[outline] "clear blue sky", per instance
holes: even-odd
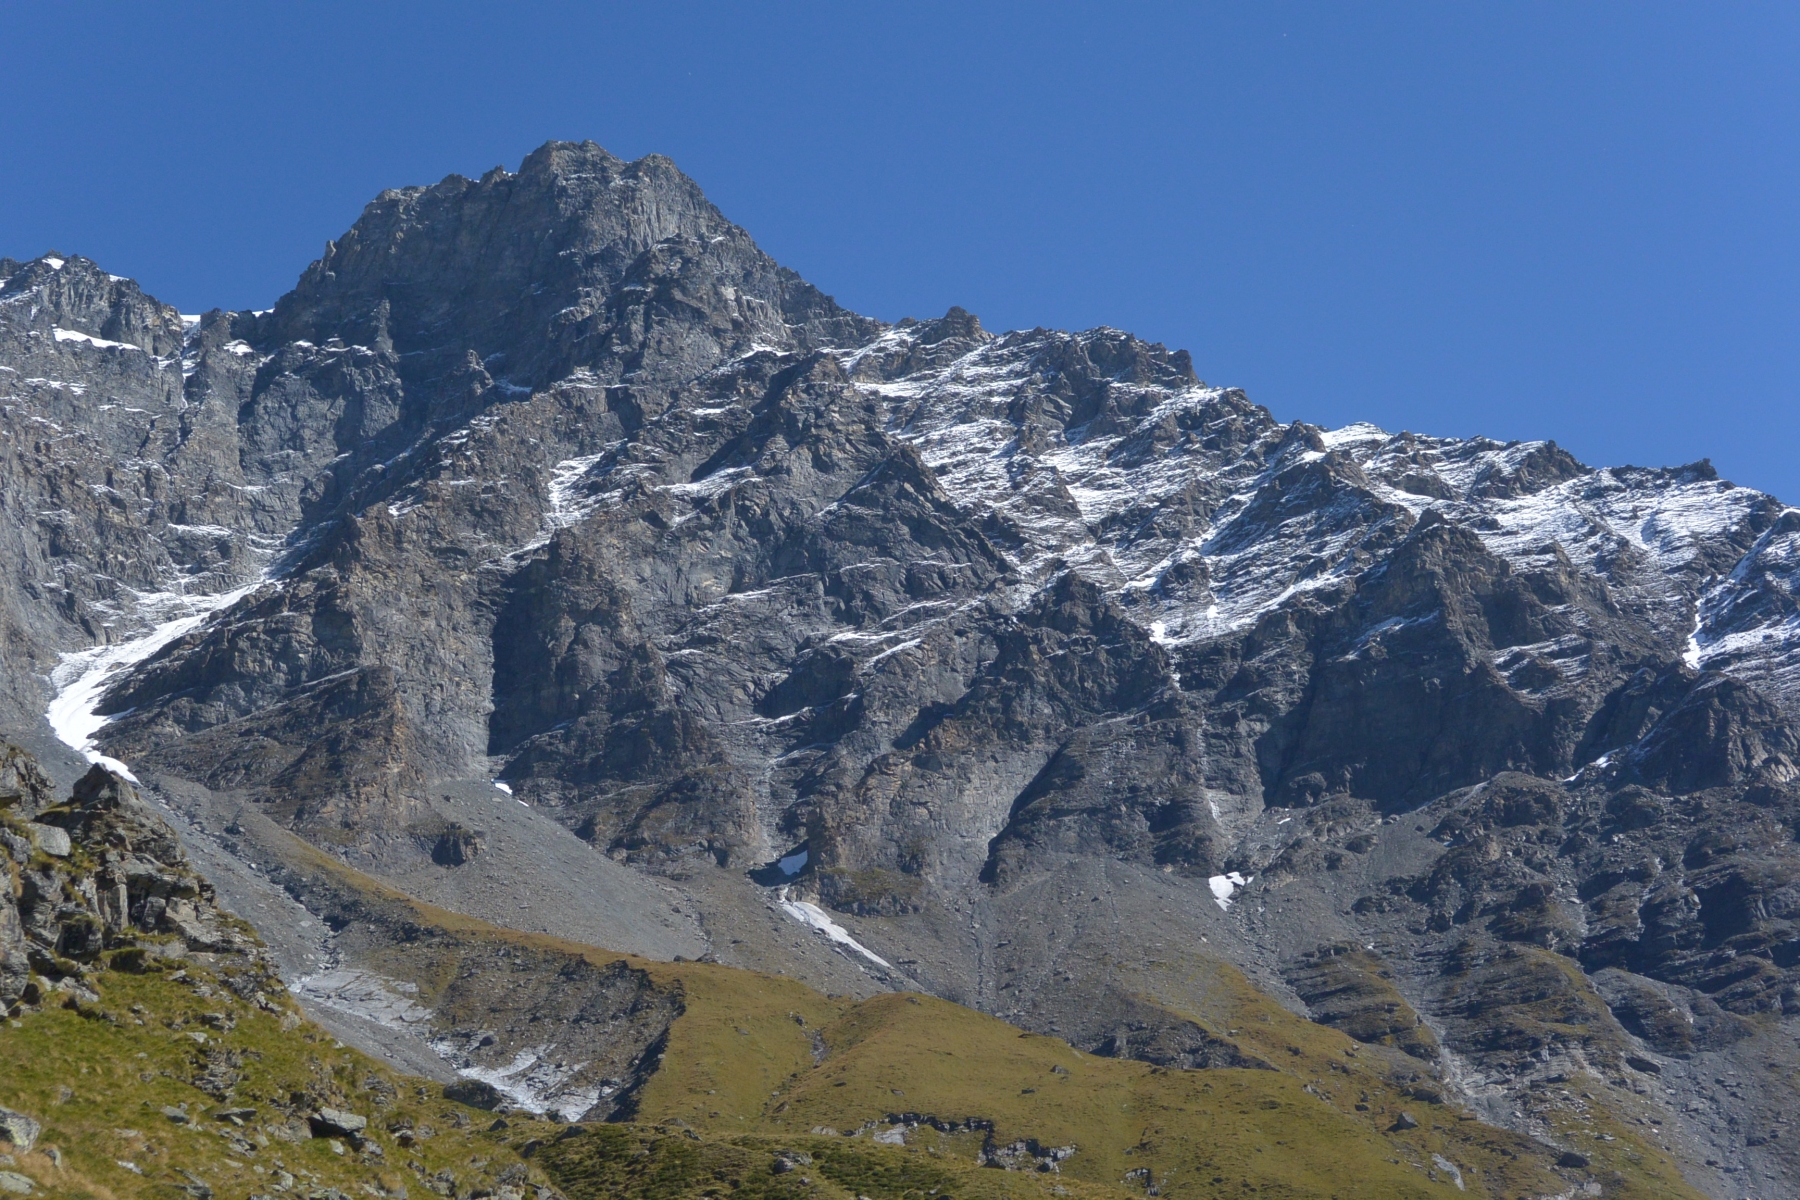
[[[992,327],[1113,325],[1190,350],[1204,379],[1241,386],[1280,416],[1336,425],[1357,419],[1433,433],[1556,438],[1588,462],[1666,464],[1710,455],[1725,476],[1800,500],[1800,7],[1789,3],[1055,4],[659,3],[651,4],[7,5],[0,13],[5,120],[0,121],[0,253],[26,258],[51,247],[88,255],[183,308],[268,306],[380,188],[511,166],[546,138],[592,139],[623,156],[669,154],[773,254],[855,309],[890,320],[965,305]]]

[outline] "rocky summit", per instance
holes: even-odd
[[[548,143],[510,170],[381,193],[269,311],[183,315],[75,253],[0,260],[0,709],[22,888],[80,845],[87,810],[141,794],[185,849],[180,887],[133,874],[134,848],[97,862],[89,901],[19,907],[0,979],[16,1008],[80,985],[66,930],[102,949],[131,920],[189,938],[198,894],[253,925],[286,986],[336,1039],[522,1115],[667,1124],[555,1142],[568,1194],[630,1194],[640,1158],[766,1153],[719,1139],[813,1112],[757,1179],[879,1197],[895,1182],[826,1180],[845,1133],[929,1150],[1133,1195],[1354,1194],[1342,1175],[1263,1177],[1253,1162],[1380,1140],[1378,1194],[1790,1196],[1800,1189],[1800,846],[1800,511],[1719,478],[1710,465],[1590,468],[1554,444],[1279,423],[1241,391],[1201,381],[1188,355],[1116,330],[991,332],[965,310],[890,325],[852,313],[765,254],[665,157],[624,162],[591,143]],[[1226,1132],[1240,1158],[1155,1160],[1156,1145],[1207,1139],[1189,1091],[1116,1130],[1097,1091],[1033,1117],[1018,1104],[1097,1060],[1194,1091],[1293,1084],[1318,1120]],[[697,1084],[674,1106],[670,1062],[721,1063],[776,1036],[750,1016],[718,1016],[719,1041],[682,1059],[719,995],[760,995],[786,975],[797,1066],[751,1109]],[[1027,1089],[985,1052],[993,1017],[1066,1052]],[[974,1054],[1006,1093],[942,1091],[925,1068],[873,1090],[913,1054]],[[54,825],[23,827],[81,780]],[[846,1084],[875,1107],[829,1107]]]

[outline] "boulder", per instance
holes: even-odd
[[[312,1117],[310,1122],[314,1137],[359,1137],[367,1126],[367,1118],[353,1113],[332,1108],[321,1108]]]
[[[473,1107],[491,1111],[504,1102],[506,1098],[489,1083],[476,1079],[464,1079],[445,1085],[443,1093],[446,1099]]]
[[[69,856],[72,848],[69,834],[64,830],[53,826],[35,823],[29,823],[28,828],[36,848],[47,855],[65,858]]]
[[[0,1140],[9,1143],[22,1151],[31,1151],[42,1129],[40,1122],[29,1116],[9,1109],[0,1108]]]

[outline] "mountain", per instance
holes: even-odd
[[[1280,424],[1238,390],[1202,383],[1188,356],[1114,330],[989,332],[967,311],[889,325],[852,314],[761,252],[663,157],[625,163],[591,144],[550,143],[509,171],[382,193],[269,312],[183,316],[77,255],[0,262],[0,535],[13,570],[0,576],[0,728],[64,787],[98,761],[154,798],[224,902],[255,925],[293,991],[339,1037],[435,1078],[484,1077],[521,1109],[601,1120],[657,1060],[660,1004],[621,984],[569,985],[555,956],[484,957],[445,1001],[444,959],[409,906],[666,964],[720,964],[880,1009],[886,992],[950,1001],[1095,1055],[1203,1081],[1275,1069],[1382,1136],[1399,1136],[1379,1088],[1547,1156],[1542,1190],[1671,1195],[1642,1173],[1666,1158],[1701,1195],[1784,1195],[1800,1177],[1789,1121],[1800,996],[1800,620],[1793,605],[1800,513],[1697,464],[1591,469],[1556,446]],[[1348,1040],[1336,1059],[1263,1034],[1283,1023]],[[943,1124],[996,1118],[987,1097],[928,1115]],[[1354,1057],[1361,1100],[1321,1087]],[[1089,1126],[1086,1162],[1124,1134]]]

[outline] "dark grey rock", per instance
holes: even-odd
[[[247,998],[262,992],[266,1005],[279,1009],[269,997],[285,991],[263,946],[219,908],[213,886],[195,872],[171,828],[139,797],[131,784],[97,765],[75,785],[68,801],[39,808],[40,822],[0,828],[21,886],[0,889],[0,1008],[38,1004],[62,997],[72,1006],[97,1003],[99,998],[82,980],[105,953],[113,969],[142,970],[162,957],[197,951],[213,953]],[[0,753],[29,776],[38,768],[18,747],[0,747]]]
[[[443,1091],[446,1099],[490,1111],[504,1103],[505,1097],[489,1083],[478,1079],[465,1079],[445,1085]]]

